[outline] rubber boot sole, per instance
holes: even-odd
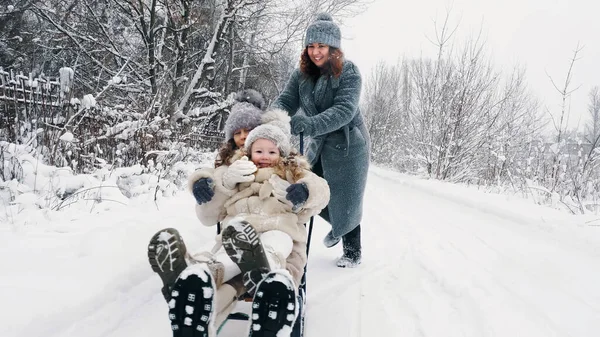
[[[268,260],[258,234],[252,226],[247,221],[233,221],[230,225],[223,230],[222,237],[223,246],[226,252],[233,262],[237,264],[243,276],[244,284],[248,293],[253,296],[257,285],[262,279],[261,274],[270,272],[270,268]]]
[[[148,245],[148,259],[153,271],[159,275],[163,283],[162,294],[168,302],[171,298],[170,291],[181,272],[186,269],[187,265],[185,258],[187,251],[185,244],[178,231],[172,228],[168,228],[159,231],[152,237]]]
[[[269,268],[269,263],[258,234],[252,226],[247,221],[239,221],[231,224],[223,230],[222,237],[223,247],[233,262],[235,262],[243,273],[256,269]]]
[[[294,284],[290,277],[278,272],[270,272],[258,286],[254,298],[252,306],[250,337],[271,337],[290,336],[298,313],[298,305],[294,288]]]
[[[216,336],[216,330],[214,326],[214,312],[216,288],[212,275],[206,266],[202,264],[195,264],[188,267],[182,272],[176,281],[171,291],[171,298],[169,302],[169,316],[173,337],[212,337]]]

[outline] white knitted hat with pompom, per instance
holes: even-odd
[[[279,109],[273,109],[266,112],[262,115],[262,124],[253,129],[248,135],[245,142],[245,148],[247,153],[250,153],[252,144],[258,139],[265,138],[275,143],[281,152],[281,156],[285,157],[289,155],[291,151],[291,142],[290,144],[291,133],[290,118],[286,111]]]

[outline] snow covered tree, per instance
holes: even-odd
[[[57,120],[44,120],[42,135],[50,152],[60,154],[66,141],[58,142],[61,135],[72,134],[74,140],[68,150],[93,162],[98,156],[110,161],[122,158],[121,164],[143,160],[147,152],[172,148],[174,142],[185,141],[201,131],[214,133],[217,137],[228,115],[231,93],[248,86],[263,92],[268,99],[276,95],[297,63],[303,31],[313,18],[316,11],[326,10],[341,18],[348,15],[361,4],[362,0],[307,0],[283,3],[273,0],[107,0],[103,1],[81,0],[11,0],[12,5],[0,8],[0,47],[0,68],[30,73],[30,77],[58,78],[62,69],[70,69],[69,99]]]
[[[600,89],[597,85],[590,90],[588,97],[589,97],[588,110],[590,120],[589,121],[586,126],[586,140],[592,144],[600,135]]]
[[[405,65],[398,65],[390,66],[380,61],[373,70],[371,76],[365,81],[364,98],[362,109],[366,118],[365,121],[371,137],[372,151],[372,157],[374,161],[380,163],[391,164],[398,155],[402,155],[403,149],[401,139],[401,135],[405,127],[401,120],[404,115],[401,110],[403,107],[402,96],[402,85],[401,76],[403,75],[402,68]]]
[[[42,25],[35,18],[30,11],[33,6],[39,0],[12,0],[7,3],[3,3],[0,7],[0,66],[6,69],[10,68],[15,69],[25,68],[32,69],[37,65],[29,59],[29,55],[37,50],[34,42],[39,38],[38,34],[41,30]]]
[[[409,172],[419,172],[438,179],[488,184],[508,181],[528,163],[522,150],[539,141],[540,130],[543,125],[539,117],[537,104],[527,89],[523,70],[515,70],[506,77],[495,70],[485,53],[484,42],[477,38],[468,40],[461,47],[451,42],[455,29],[450,28],[447,18],[436,34],[437,58],[433,60],[425,57],[404,60],[401,66],[379,65],[365,82],[365,97],[363,107],[373,142],[373,158],[376,162],[390,164]]]

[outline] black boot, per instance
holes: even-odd
[[[270,270],[270,266],[259,236],[251,224],[246,221],[238,221],[234,220],[222,231],[222,240],[224,249],[233,262],[237,264],[243,276],[244,284],[248,293],[253,296],[257,285]]]
[[[353,268],[358,266],[361,262],[361,246],[360,223],[356,228],[342,237],[343,249],[343,255],[337,262],[337,266],[343,268]]]
[[[328,248],[330,248],[338,244],[341,239],[341,237],[335,237],[333,234],[332,230],[328,232],[328,233],[323,240],[324,245]]]
[[[290,336],[298,313],[298,304],[296,296],[295,286],[288,272],[284,272],[272,271],[258,285],[252,304],[252,321],[250,327],[249,337],[277,337]]]
[[[148,249],[147,253],[149,262],[153,271],[159,275],[164,285],[161,291],[167,302],[171,299],[171,290],[177,278],[182,271],[186,269],[187,265],[186,258],[187,250],[183,240],[178,231],[173,228],[167,228],[157,232],[151,239],[148,245]]]
[[[212,274],[205,264],[196,264],[188,267],[180,274],[173,286],[171,292],[171,298],[169,302],[169,316],[173,337],[207,337],[216,336],[216,329],[214,324],[215,302],[216,287]]]

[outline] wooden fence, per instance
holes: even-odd
[[[72,89],[72,70],[65,68],[61,68],[61,77],[53,77],[25,75],[14,71],[6,71],[0,67],[0,140],[17,143],[23,143],[31,134],[35,134],[37,129],[49,127],[57,128],[72,111],[70,101]]]

